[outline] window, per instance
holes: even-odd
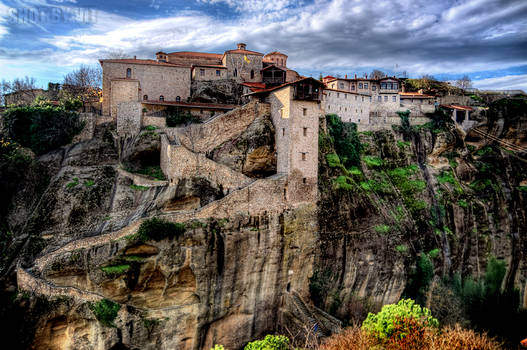
[[[282,131],[282,135],[285,136],[285,128],[283,128]]]
[[[159,96],[159,101],[164,101],[164,96],[162,95]]]
[[[216,70],[216,76],[221,76],[221,71],[220,70]]]
[[[176,102],[180,102],[181,101],[181,97],[180,96],[176,96]]]
[[[306,181],[306,178],[303,178],[303,182],[305,185]]]
[[[368,83],[364,83],[364,88],[367,89],[368,89]]]
[[[396,102],[396,96],[392,96],[392,101],[395,102]]]
[[[351,90],[355,90],[355,85],[352,85],[351,88]]]
[[[306,116],[307,114],[307,108],[303,108],[303,116]]]
[[[337,93],[337,98],[339,98],[340,97],[340,93]]]
[[[387,89],[387,84],[385,83],[381,83],[380,86],[381,89]]]
[[[303,129],[303,136],[307,136],[307,129],[305,126]]]
[[[388,96],[384,96],[384,102],[387,102],[388,100]]]
[[[330,110],[330,105],[328,105],[328,110]]]
[[[345,99],[347,99],[347,94],[343,95],[345,96]]]
[[[345,112],[347,112],[347,107],[345,107]]]
[[[301,156],[302,161],[305,161],[306,159],[306,154],[307,153],[303,152],[302,151]]]
[[[398,89],[398,83],[393,83],[392,86],[393,84],[393,89]]]
[[[362,96],[362,102],[364,102],[364,96]]]
[[[343,89],[344,88],[344,84],[342,83],[340,83],[339,86],[339,88]]]
[[[359,83],[359,89],[363,89],[363,83]]]
[[[148,100],[148,95],[144,95],[143,98],[143,100]]]
[[[254,79],[254,70],[251,70],[250,73],[250,78],[253,79]]]
[[[376,85],[373,85],[372,87],[372,91],[376,91]]]
[[[355,96],[355,100],[359,99],[358,98],[358,96]]]
[[[236,77],[237,77],[237,70],[236,67],[233,73],[233,76]]]
[[[205,69],[200,69],[200,76],[205,76]]]
[[[372,101],[372,97],[370,95],[369,100],[371,103]]]
[[[127,68],[126,73],[126,78],[131,78],[131,68]]]
[[[378,102],[382,102],[382,96],[378,96]]]

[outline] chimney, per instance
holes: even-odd
[[[134,59],[136,59],[136,55],[134,55]]]
[[[357,75],[355,73],[354,78],[357,79]]]
[[[345,76],[345,79],[347,79],[348,75],[347,77],[347,73]]]
[[[237,46],[238,50],[246,50],[246,44],[244,43],[238,43]]]

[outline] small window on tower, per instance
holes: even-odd
[[[233,76],[236,77],[237,77],[237,70],[236,67],[233,73]]]
[[[308,179],[304,178],[303,179],[303,183],[306,184],[306,180]]]
[[[254,70],[251,70],[250,75],[251,79],[254,79]]]
[[[180,102],[181,101],[181,97],[180,96],[176,96],[176,102]]]
[[[302,151],[301,156],[302,161],[305,161],[306,159],[306,154],[307,153],[303,152]]]
[[[162,95],[159,96],[159,101],[164,101],[164,96]]]
[[[127,68],[126,73],[126,78],[131,78],[131,68]]]
[[[143,100],[148,100],[148,95],[144,95],[143,98]]]
[[[307,114],[307,108],[303,108],[303,116],[306,116]]]
[[[285,128],[282,128],[282,136],[285,136]]]
[[[205,76],[205,69],[200,69],[200,76]]]
[[[303,136],[307,136],[307,129],[305,126],[303,129]]]
[[[221,71],[220,70],[216,70],[216,76],[221,76]]]

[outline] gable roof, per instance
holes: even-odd
[[[229,50],[225,51],[225,54],[229,53],[232,54],[239,54],[250,55],[263,56],[263,54],[255,51],[246,50],[242,49],[232,49],[234,50]],[[220,58],[222,58],[221,56]]]
[[[283,71],[286,71],[286,69],[284,69],[273,64],[272,64],[260,70],[263,71],[267,70],[271,68],[275,68]]]
[[[311,77],[305,77],[307,78],[302,78],[295,81],[290,82],[280,85],[266,89],[260,91],[256,91],[252,93],[246,94],[247,95],[252,95],[271,92],[277,90],[281,89],[290,85],[293,85],[302,82],[307,81],[311,81],[318,84],[321,88],[325,85],[324,84],[318,80]]]

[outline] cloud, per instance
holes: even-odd
[[[484,90],[514,90],[518,89],[527,92],[527,74],[523,74],[521,75],[510,75],[499,77],[482,79],[473,81],[474,87]]]
[[[98,9],[96,22],[36,38],[38,42],[48,50],[46,55],[36,55],[33,47],[19,48],[18,55],[29,60],[42,60],[59,65],[70,65],[96,63],[108,50],[122,50],[132,56],[152,58],[156,51],[190,50],[220,52],[240,41],[246,42],[249,49],[265,52],[279,50],[289,55],[288,65],[303,72],[333,72],[350,73],[354,70],[380,69],[406,71],[411,75],[434,74],[457,74],[486,71],[527,65],[527,0],[445,0],[439,1],[415,0],[314,0],[309,2],[281,0],[274,1],[260,0],[198,0],[199,5],[226,5],[236,15],[228,20],[213,12],[190,7],[162,18],[139,19],[144,16],[121,15]],[[0,38],[0,57],[14,57],[6,47],[1,51],[4,42]]]

